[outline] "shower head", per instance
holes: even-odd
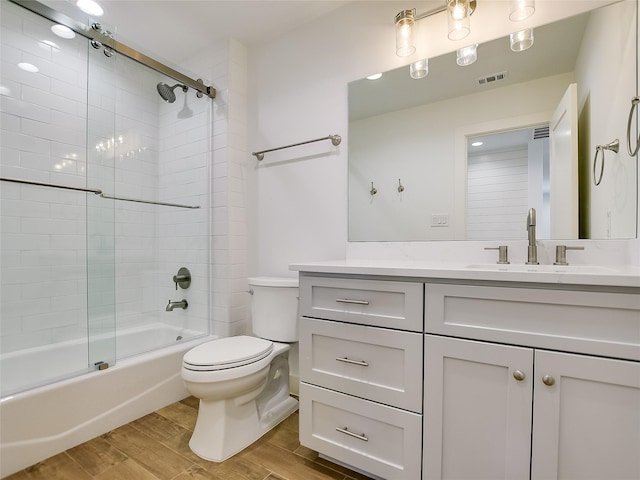
[[[175,87],[181,87],[185,94],[188,90],[188,86],[181,84],[177,84],[171,87],[165,83],[161,82],[157,84],[157,90],[159,94],[167,103],[171,103],[175,102],[176,98],[174,91]]]

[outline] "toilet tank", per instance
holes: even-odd
[[[298,342],[297,324],[298,310],[298,279],[281,277],[252,277],[247,280],[253,293],[251,301],[253,332],[256,336],[274,341],[285,342]]]

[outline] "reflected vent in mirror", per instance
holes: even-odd
[[[477,84],[481,86],[491,84],[498,81],[505,80],[507,77],[507,71],[503,71],[503,72],[496,73],[482,77],[477,79]]]
[[[544,125],[546,126],[535,127],[532,131],[532,139],[535,140],[539,139],[548,138],[549,136],[549,125]]]

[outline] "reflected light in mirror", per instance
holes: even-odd
[[[424,59],[415,62],[410,65],[410,74],[411,78],[416,79],[420,79],[426,77],[428,73],[428,59]]]
[[[456,63],[460,66],[467,66],[473,64],[477,59],[477,50],[478,44],[474,44],[460,49],[457,52]]]
[[[531,47],[534,43],[534,36],[533,29],[527,29],[516,32],[510,34],[510,47],[512,51],[517,52],[526,50]]]

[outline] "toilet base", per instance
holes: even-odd
[[[288,398],[265,413],[262,418],[258,418],[256,402],[252,401],[242,406],[232,405],[234,400],[217,401],[212,405],[207,405],[201,400],[196,426],[189,444],[192,451],[201,458],[214,462],[221,462],[233,456],[260,438],[270,430],[284,420],[298,409],[298,401],[292,397]]]
[[[189,443],[191,450],[200,457],[213,462],[221,462],[236,454],[254,442],[298,409],[298,401],[289,395],[289,387],[288,346],[282,354],[277,355],[271,362],[265,383],[255,392],[224,400],[212,400],[200,399],[198,416],[192,437]]]

